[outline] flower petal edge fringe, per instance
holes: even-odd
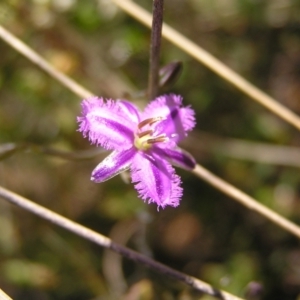
[[[195,167],[195,160],[190,154],[178,147],[177,143],[187,136],[187,132],[193,129],[195,125],[195,114],[193,108],[182,106],[182,96],[171,94],[160,96],[150,102],[142,113],[134,104],[124,100],[116,100],[91,97],[82,101],[82,114],[77,119],[79,123],[79,131],[95,145],[114,151],[93,169],[91,180],[98,183],[107,180],[130,168],[132,181],[135,185],[140,198],[149,203],[154,203],[163,208],[168,205],[175,207],[178,206],[183,193],[180,177],[176,174],[172,165],[191,170]]]

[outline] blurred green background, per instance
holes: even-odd
[[[2,156],[0,163],[0,184],[5,187],[101,233],[109,235],[116,241],[153,257],[166,264],[249,300],[267,299],[278,300],[300,299],[300,247],[296,238],[230,199],[186,171],[178,170],[183,180],[184,194],[180,207],[157,211],[154,205],[149,206],[138,199],[136,191],[119,176],[99,185],[90,181],[91,171],[104,156],[103,152],[89,160],[69,160],[47,155],[34,146],[9,156]],[[164,91],[182,94],[186,105],[190,104],[197,111],[197,128],[181,146],[192,153],[199,162],[223,178],[296,223],[300,223],[299,187],[300,177],[300,160],[297,147],[300,143],[299,132],[257,104],[168,42],[162,41],[161,65],[177,60],[183,61],[183,74],[171,90]],[[45,300],[52,299],[146,299],[195,299],[210,300],[209,296],[196,294],[181,284],[117,256],[1,200],[0,207],[0,287],[15,299]],[[135,97],[147,87],[150,31],[122,12],[109,0],[0,0],[0,23],[39,53],[58,69],[67,74],[98,95],[113,98],[128,97],[142,106],[146,104],[146,100]],[[165,21],[292,110],[300,115],[300,0],[173,0],[165,2]],[[80,112],[80,99],[24,58],[4,42],[0,41],[0,151],[5,143],[38,145],[65,151],[76,151],[94,149],[77,131],[76,117]],[[136,1],[150,11],[152,0]]]

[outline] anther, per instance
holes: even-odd
[[[153,134],[153,130],[147,130],[142,132],[141,132],[136,135],[140,138],[141,138],[147,135],[149,135]]]
[[[140,129],[146,125],[151,125],[155,123],[164,119],[164,117],[159,116],[161,117],[157,117],[149,118],[144,120],[138,124],[138,128]]]
[[[166,135],[162,135],[160,136],[159,136],[155,138],[148,139],[147,142],[148,144],[152,144],[162,142],[164,142],[168,140],[168,137],[164,136]]]

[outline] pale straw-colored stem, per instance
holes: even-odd
[[[162,33],[163,37],[165,38],[182,50],[200,62],[236,87],[240,90],[284,120],[291,124],[300,130],[300,117],[290,110],[265,93],[228,67],[205,50],[168,25],[164,23]],[[152,20],[151,14],[137,4],[129,0],[110,0],[113,2],[120,8],[143,24],[151,28]]]
[[[255,211],[264,216],[270,220],[274,223],[286,230],[294,234],[298,237],[300,237],[300,229],[297,225],[278,215],[276,213],[260,204],[255,200],[241,191],[231,185],[208,171],[199,166],[197,166],[193,172],[197,176],[205,180],[215,187],[236,200],[242,203],[247,207]],[[34,60],[39,61],[43,63],[37,65],[41,67],[46,65],[48,69],[52,70],[52,67],[41,57],[37,53],[33,52],[30,48],[13,36],[0,26],[0,38],[4,36],[10,40],[9,44],[11,44],[17,51],[21,51],[22,48],[29,50],[29,51],[20,52],[31,60],[31,56],[30,53],[33,53]],[[54,73],[60,73],[60,77],[54,77],[61,82],[59,78],[66,78],[68,82],[74,83],[76,85],[63,84],[68,88],[76,94],[82,97],[87,97],[93,93],[86,90],[78,84],[65,75],[54,69]],[[48,72],[51,77],[53,72]],[[73,87],[77,87],[74,89]]]
[[[44,59],[38,54],[21,41],[0,25],[0,38],[10,45],[13,48],[19,52],[32,62],[51,76],[59,82],[81,98],[87,98],[93,95],[92,93],[61,72],[57,70],[53,67]]]
[[[142,264],[157,272],[183,282],[196,290],[210,295],[223,300],[242,300],[242,299],[226,292],[219,290],[204,282],[194,277],[190,276],[171,268],[135,251],[114,242],[109,238],[62,216],[27,199],[0,186],[0,197],[34,214],[75,234],[100,246],[114,251],[129,259]]]
[[[183,282],[197,290],[224,300],[241,300],[241,299],[226,292],[215,289],[210,285],[196,278],[186,275],[121,245],[112,242],[109,238],[87,228],[33,202],[4,188],[0,187],[0,197],[49,221],[98,245],[114,251],[136,262],[141,263],[158,272],[169,276]],[[195,44],[184,37],[167,25],[163,26],[163,35],[172,42],[210,68],[244,92],[299,129],[300,129],[300,121],[298,117],[273,99],[249,83]],[[218,177],[198,164],[193,171],[195,175],[201,178],[216,188],[244,205],[248,208],[257,212],[289,232],[300,238],[300,228],[295,224],[280,216],[276,213],[260,204],[254,199]],[[0,37],[11,46],[43,70],[81,98],[87,98],[93,94],[81,86],[64,74],[54,68],[35,52],[1,26],[0,27]],[[148,26],[151,26],[151,15],[147,12],[132,2],[125,0],[112,0],[120,7]],[[0,299],[10,299],[0,288]]]
[[[238,202],[245,206],[249,209],[254,211],[258,213],[292,234],[299,238],[300,238],[300,227],[263,205],[258,202],[253,198],[248,195],[222,179],[212,173],[200,165],[196,165],[196,166],[192,172],[198,177],[202,179],[214,187]]]
[[[12,298],[7,295],[1,288],[0,290],[0,300],[12,300]]]

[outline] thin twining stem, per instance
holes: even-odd
[[[5,293],[4,293],[2,289],[0,289],[0,300],[12,300],[12,298],[11,298]]]
[[[195,169],[192,172],[198,177],[202,179],[217,189],[245,206],[249,209],[255,211],[287,231],[300,238],[300,227],[288,220],[278,214],[270,209],[259,203],[256,200],[222,179],[218,177],[200,165],[196,165]]]
[[[150,62],[149,71],[148,94],[148,100],[151,101],[156,97],[158,93],[159,71],[159,62],[160,54],[161,36],[162,32],[163,14],[163,10],[164,0],[153,0],[153,15],[151,36],[150,49]]]
[[[102,247],[112,250],[133,261],[144,265],[157,272],[183,282],[196,290],[210,295],[223,300],[242,300],[242,299],[226,292],[215,288],[208,284],[196,278],[173,269],[148,257],[126,247],[113,242],[111,239],[90,229],[68,219],[27,199],[0,186],[0,197],[34,214],[84,238]]]
[[[223,78],[229,82],[256,101],[280,117],[300,130],[300,117],[268,95],[256,87],[248,81],[228,67],[205,50],[175,30],[171,27],[164,23],[163,26],[162,35],[168,40],[182,50],[190,55]],[[135,3],[128,0],[111,0],[119,7],[145,25],[151,28],[151,14]]]
[[[0,24],[0,38],[2,39],[12,47],[19,52],[36,65],[58,81],[59,82],[81,98],[87,98],[93,95],[92,93],[61,72],[57,70],[53,67],[44,59],[34,51],[4,28]]]

